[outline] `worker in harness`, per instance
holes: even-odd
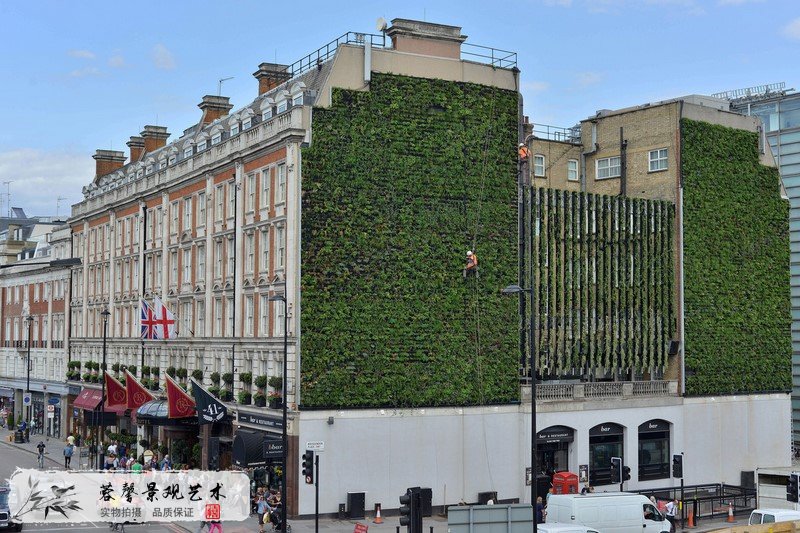
[[[472,274],[477,276],[478,266],[478,259],[476,255],[471,251],[467,251],[466,256],[466,264],[462,272],[464,279],[468,278],[468,275]]]
[[[521,163],[524,163],[528,161],[529,153],[527,146],[523,143],[520,143],[518,149],[518,156]]]

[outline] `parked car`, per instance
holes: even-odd
[[[10,488],[7,486],[0,486],[0,529],[12,529],[16,531],[22,531],[23,525],[22,523],[15,523],[10,520],[9,498],[10,492]]]
[[[549,522],[542,524],[538,524],[537,529],[540,533],[602,533],[595,529],[594,529],[579,525]]]
[[[581,525],[599,530],[617,533],[670,533],[670,524],[647,497],[640,494],[619,492],[608,493],[570,494],[551,494],[548,500],[547,518],[557,523]]]
[[[753,525],[800,520],[800,511],[797,511],[785,509],[756,509],[751,512],[748,524]]]

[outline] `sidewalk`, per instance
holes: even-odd
[[[56,469],[63,469],[63,459],[62,451],[67,441],[58,438],[37,434],[30,434],[30,442],[19,444],[13,442],[14,431],[9,430],[5,431],[0,430],[0,443],[7,446],[25,451],[32,454],[31,468],[37,468],[36,458],[38,454],[37,445],[41,440],[46,445],[45,454],[45,463],[49,468]],[[73,458],[73,464],[75,464],[77,454]],[[9,436],[11,436],[11,440],[9,443]]]

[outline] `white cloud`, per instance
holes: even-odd
[[[70,214],[70,206],[82,199],[82,187],[90,183],[94,175],[94,163],[90,155],[65,151],[45,151],[28,148],[0,152],[0,182],[10,181],[11,204],[15,207],[22,207],[28,215],[56,215],[57,197],[66,197],[61,201],[58,215],[64,217]],[[2,209],[7,210],[8,206],[4,197]],[[6,194],[6,186],[0,192]]]
[[[126,66],[125,60],[123,56],[119,54],[114,54],[116,55],[111,56],[108,61],[108,65],[113,68],[121,68]]]
[[[80,50],[74,49],[76,50],[69,50],[68,55],[72,57],[84,59],[95,59],[95,53],[89,50]]]
[[[581,72],[583,73],[578,73],[577,78],[578,85],[581,87],[586,87],[597,84],[602,81],[604,77],[603,73],[597,72]]]
[[[101,72],[98,68],[94,67],[85,67],[85,68],[73,70],[74,71],[69,72],[69,76],[76,78],[92,76],[97,76],[101,74]]]
[[[783,30],[783,34],[790,39],[795,40],[800,40],[800,18],[796,18],[785,26]]]
[[[548,89],[551,85],[547,82],[541,81],[529,81],[521,83],[521,91],[542,92]]]
[[[170,70],[174,69],[176,65],[174,57],[171,51],[162,44],[159,43],[153,47],[152,56],[156,68],[166,70]]]

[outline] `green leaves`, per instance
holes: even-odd
[[[461,83],[375,74],[368,93],[335,89],[331,109],[314,109],[314,143],[303,151],[302,260],[303,322],[302,397],[304,407],[342,407],[454,405],[501,403],[518,400],[518,365],[516,300],[499,296],[499,288],[517,280],[516,215],[516,141],[517,97],[514,92]],[[481,278],[462,279],[465,252],[474,246],[481,262]]]

